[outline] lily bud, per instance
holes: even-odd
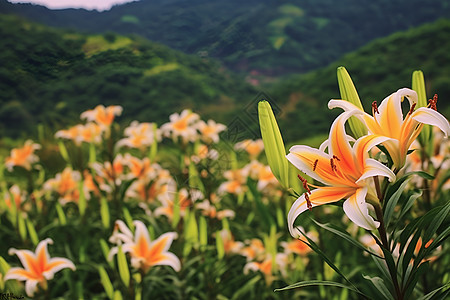
[[[350,102],[362,110],[360,111],[364,111],[363,107],[355,87],[350,76],[345,67],[342,66],[337,68],[337,75],[341,99]],[[358,139],[360,137],[367,135],[367,129],[360,120],[353,116],[348,120],[349,126],[354,138]]]
[[[267,101],[264,100],[259,102],[258,107],[258,112],[260,128],[267,159],[272,172],[277,179],[285,188],[289,188],[289,175],[288,162],[286,158],[286,152],[283,140],[276,120],[270,105]]]
[[[418,94],[418,99],[417,108],[422,107],[427,107],[427,102],[426,91],[423,72],[420,70],[415,70],[412,75],[412,89]],[[420,134],[418,138],[420,144],[429,151],[430,153],[431,149],[427,149],[429,145],[432,145],[432,143],[429,143],[432,135],[432,130],[431,125],[424,125]]]

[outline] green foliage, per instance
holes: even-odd
[[[122,118],[123,122],[134,120],[149,120],[161,124],[175,108],[190,108],[203,113],[207,117],[214,116],[216,120],[222,121],[235,110],[237,98],[252,99],[256,93],[243,79],[227,72],[216,61],[186,55],[135,36],[121,36],[111,32],[101,35],[85,35],[69,31],[58,30],[35,24],[11,15],[0,15],[0,33],[3,42],[0,46],[0,60],[3,62],[0,67],[0,135],[5,136],[19,137],[33,132],[36,124],[42,123],[52,130],[76,122],[79,113],[101,103],[105,105],[117,104],[128,107]],[[221,114],[214,113],[220,106]]]

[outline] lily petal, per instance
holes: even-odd
[[[355,194],[352,195],[344,202],[343,207],[344,211],[351,221],[359,226],[368,230],[375,230],[381,224],[374,220],[368,213],[368,204],[364,201],[367,194],[367,187],[363,187],[365,188],[358,189]]]
[[[355,189],[350,188],[346,187],[324,187],[313,190],[309,196],[312,208],[313,207],[324,204],[336,202],[340,200],[345,198],[354,193]],[[294,238],[298,238],[300,236],[300,232],[294,227],[294,223],[298,216],[303,212],[308,209],[308,205],[304,194],[296,200],[291,207],[288,216],[288,226],[290,233]]]
[[[357,183],[361,182],[361,181],[374,176],[382,176],[387,177],[390,182],[391,182],[395,181],[396,177],[393,171],[381,163],[373,159],[367,159],[366,162],[366,166],[365,171],[362,175],[356,182]]]
[[[444,134],[446,138],[450,135],[450,127],[449,123],[445,117],[443,115],[436,111],[432,109],[424,107],[422,107],[413,112],[413,113],[411,117],[415,120],[422,123],[436,126],[443,131]]]

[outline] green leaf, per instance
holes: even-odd
[[[303,241],[315,252],[338,274],[347,282],[354,288],[357,289],[347,278],[340,270],[339,268],[335,266],[332,262],[326,255],[311,238],[310,238],[299,228],[297,228],[302,235],[304,236],[307,241],[308,242]]]
[[[348,232],[343,229],[339,228],[338,227],[328,223],[326,224],[322,224],[314,220],[313,220],[317,225],[332,233],[333,233],[349,242],[360,249],[370,254],[379,258],[383,259],[383,257],[370,250],[358,241],[351,236]]]
[[[428,300],[432,299],[433,296],[439,292],[444,289],[450,288],[450,282],[430,292],[422,297],[421,297],[416,300]],[[449,290],[446,292],[450,292],[450,289]],[[440,298],[443,299],[445,298]]]
[[[32,242],[35,246],[39,243],[39,239],[35,229],[34,226],[30,220],[31,219],[26,219],[26,223],[29,235]]]
[[[395,190],[395,191],[385,204],[384,217],[384,219],[386,226],[389,226],[393,212],[405,188],[405,187],[408,183],[409,179],[405,179],[398,188],[397,186]]]
[[[249,177],[247,181],[247,185],[255,201],[254,201],[261,216],[261,219],[265,221],[263,223],[267,231],[269,231],[272,224],[276,224],[275,221],[269,211],[269,208],[263,203],[262,202],[261,197],[261,193],[257,190],[256,186],[256,182],[254,181]]]
[[[394,298],[392,294],[386,286],[383,280],[379,277],[362,276],[364,278],[372,282],[372,283],[375,287],[380,293],[380,297],[381,295],[384,299],[389,300],[393,299],[394,300]]]
[[[261,278],[258,274],[258,276],[256,276],[250,280],[236,291],[231,299],[241,299],[245,298],[244,296],[246,293],[254,291],[256,283],[261,280]]]
[[[276,292],[306,287],[313,286],[331,286],[343,288],[347,289],[351,291],[355,292],[364,297],[368,298],[370,298],[354,287],[343,284],[337,282],[329,281],[315,280],[311,280],[309,281],[304,281],[300,282],[287,286],[283,288],[275,289],[274,291]]]

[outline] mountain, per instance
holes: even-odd
[[[12,4],[4,0],[0,0],[0,12],[17,14],[42,23],[53,26],[71,28],[92,33],[102,33],[111,31],[123,34],[136,34],[176,49],[203,57],[213,57],[219,59],[232,69],[258,75],[280,75],[297,72],[304,72],[328,65],[346,53],[357,49],[373,39],[385,36],[445,17],[450,19],[450,0],[432,0],[425,2],[418,0],[343,0],[339,1],[327,0],[249,0],[245,1],[231,0],[142,0],[116,6],[105,12],[88,11],[80,9],[50,10],[43,7],[27,4]]]
[[[128,122],[133,119],[161,124],[167,122],[170,114],[190,107],[204,117],[213,117],[218,121],[224,121],[241,106],[242,99],[253,99],[257,91],[241,77],[228,71],[217,61],[184,54],[160,44],[154,43],[137,36],[124,36],[113,33],[91,35],[83,34],[73,31],[56,29],[28,21],[18,17],[0,14],[0,63],[0,135],[19,136],[23,133],[36,132],[35,127],[40,122],[55,129],[78,122],[80,113],[98,104],[111,105],[120,105],[124,106],[123,122]]]
[[[278,107],[280,123],[285,140],[294,141],[309,136],[328,131],[332,120],[341,110],[337,109],[327,110],[327,102],[331,99],[339,99],[340,95],[337,82],[336,71],[339,66],[345,66],[352,78],[366,112],[371,112],[371,103],[376,100],[379,104],[387,96],[403,87],[411,87],[412,74],[413,70],[422,70],[424,74],[428,98],[432,98],[434,94],[438,95],[438,110],[449,119],[450,115],[450,50],[450,20],[444,19],[403,32],[398,32],[387,37],[378,39],[345,56],[326,67],[306,74],[288,76],[271,88],[271,97]]]

